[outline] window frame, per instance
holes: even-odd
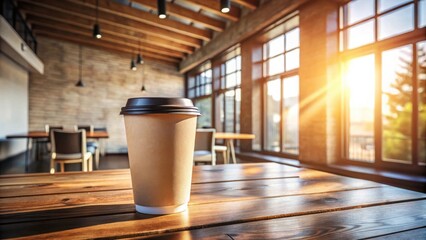
[[[262,46],[262,60],[255,64],[261,64],[263,73],[261,80],[262,104],[261,114],[262,112],[261,123],[261,148],[260,152],[265,154],[272,155],[294,159],[298,159],[299,153],[299,149],[297,154],[284,151],[283,144],[284,137],[283,135],[284,121],[282,120],[284,103],[283,98],[283,93],[284,79],[295,76],[300,76],[299,72],[300,64],[300,29],[299,31],[299,45],[290,49],[285,49],[285,34],[301,27],[298,23],[297,25],[287,29],[286,28],[277,35],[263,39]],[[267,108],[267,83],[272,80],[280,79],[280,116],[279,141],[279,152],[268,150],[266,145],[267,133],[267,116],[266,112]],[[284,59],[287,53],[295,50],[299,50],[299,67],[286,71],[286,62],[284,61],[283,72],[272,75],[267,75],[267,64],[269,60],[278,56],[283,55]],[[283,41],[283,52],[269,56],[267,56],[268,46],[267,44],[272,40],[283,35],[284,35]],[[283,24],[300,16],[296,14],[290,18],[283,22]],[[299,88],[299,117],[300,115],[300,86]],[[300,134],[300,124],[298,131]],[[300,142],[299,140],[298,149],[300,146]],[[299,87],[300,85],[300,77],[299,79]]]
[[[418,164],[418,140],[417,133],[419,124],[418,121],[418,94],[416,94],[418,86],[417,61],[417,44],[426,40],[426,27],[419,28],[419,0],[411,1],[386,10],[379,14],[377,13],[378,5],[378,0],[375,0],[375,12],[374,16],[358,21],[350,25],[344,26],[339,29],[339,34],[340,38],[346,38],[345,40],[340,39],[339,42],[344,45],[340,47],[339,59],[343,66],[351,59],[368,55],[374,53],[375,65],[375,86],[374,107],[375,111],[374,116],[374,145],[375,151],[374,160],[372,163],[349,158],[349,128],[348,124],[349,120],[348,94],[342,89],[342,146],[341,157],[338,162],[342,164],[355,165],[385,169],[403,172],[409,172],[422,173],[425,166]],[[412,159],[410,163],[403,163],[395,161],[387,161],[383,159],[382,146],[383,142],[382,105],[382,56],[383,52],[405,46],[410,45],[412,49],[412,88],[411,100],[413,109],[411,115],[412,124],[411,129],[411,144],[412,149],[411,154]],[[414,4],[414,30],[386,38],[382,40],[378,40],[378,17],[409,5]],[[352,26],[369,21],[372,19],[375,21],[374,42],[351,49],[347,49],[347,42],[346,30]],[[339,17],[340,21],[347,21],[342,14],[345,14],[347,4],[343,6],[339,12]]]

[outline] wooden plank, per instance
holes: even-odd
[[[92,46],[96,48],[104,49],[105,50],[118,52],[126,54],[130,57],[133,55],[134,58],[137,52],[133,49],[120,45],[105,41],[97,41],[91,37],[81,35],[73,34],[67,32],[50,29],[50,30],[40,27],[34,28],[34,32],[38,35],[44,36],[56,39],[63,40],[76,43],[77,44]],[[153,59],[170,63],[178,63],[180,60],[177,58],[156,54],[148,52],[145,52],[143,56],[147,59]]]
[[[411,202],[394,204],[342,211],[269,220],[247,223],[185,231],[143,238],[141,239],[165,239],[169,240],[186,239],[281,239],[373,239],[399,240],[404,239],[426,239],[426,201]],[[380,237],[374,237],[379,235],[383,235]]]
[[[74,192],[99,191],[113,190],[130,189],[131,187],[130,172],[125,175],[113,177],[111,176],[97,177],[89,178],[89,177],[78,179],[57,178],[53,175],[42,176],[28,179],[24,182],[18,179],[5,181],[0,187],[0,198],[39,195],[47,194],[70,193]],[[296,174],[290,172],[288,173],[279,170],[275,171],[258,171],[244,177],[244,171],[241,172],[235,171],[222,175],[221,172],[194,172],[192,181],[194,185],[199,185],[209,183],[218,183],[230,181],[242,181],[268,179],[299,178],[298,177],[311,173],[305,171]],[[84,176],[93,175],[93,173],[84,174]]]
[[[241,201],[222,202],[207,204],[190,205],[187,212],[169,215],[155,216],[134,213],[104,215],[80,218],[59,219],[44,221],[37,221],[25,223],[7,224],[0,225],[0,230],[5,238],[15,237],[68,239],[83,238],[100,238],[104,237],[113,238],[127,236],[140,236],[194,229],[264,220],[276,218],[283,218],[318,213],[362,208],[372,206],[396,203],[408,201],[426,200],[425,194],[389,187],[366,189],[296,196],[265,198]],[[75,207],[74,211],[92,211],[97,208],[117,208],[117,205],[102,205],[98,206]],[[47,211],[39,211],[39,215],[47,214]],[[2,218],[13,217],[8,215],[2,215]],[[61,211],[57,210],[56,214],[60,215]]]
[[[256,177],[267,176],[267,172],[278,172],[284,174],[283,176],[295,176],[302,169],[273,163],[252,163],[248,164],[240,164],[218,165],[214,166],[208,165],[193,166],[193,183],[199,183],[209,181],[222,181],[242,177],[242,179],[248,178],[253,176]],[[122,179],[130,179],[130,169],[118,169],[116,170],[101,170],[90,172],[69,172],[54,174],[53,175],[45,173],[27,174],[4,175],[0,175],[0,186],[34,184],[65,182],[78,180],[85,181],[113,180]],[[201,177],[206,177],[209,179],[201,179]],[[243,176],[245,172],[248,176]],[[292,175],[287,175],[288,173]]]
[[[179,17],[199,24],[212,30],[220,32],[225,29],[225,22],[220,21],[204,15],[198,13],[170,2],[166,2],[167,6],[167,14],[173,16]],[[134,0],[133,2],[143,5],[151,10],[156,11],[157,9],[157,2],[150,0]]]
[[[370,188],[376,188],[383,185],[372,182],[335,176],[331,176],[327,177],[323,176],[313,175],[313,176],[302,178],[289,178],[258,180],[252,180],[232,182],[197,184],[193,185],[191,191],[191,198],[190,205],[199,204],[204,204],[217,202],[236,201],[255,199],[265,197],[278,197],[296,195],[302,195]],[[133,211],[133,199],[131,186],[125,186],[120,188],[112,183],[107,182],[100,183],[96,186],[90,185],[80,182],[71,186],[64,184],[57,185],[53,184],[48,189],[44,186],[39,187],[34,191],[30,189],[24,189],[32,195],[25,197],[25,194],[20,194],[21,197],[10,198],[0,198],[0,213],[4,214],[21,213],[27,213],[25,218],[32,219],[43,220],[41,217],[47,218],[47,216],[38,216],[35,211],[57,210],[91,205],[128,204],[131,208],[126,208],[125,212]],[[23,221],[23,214],[18,218],[10,217],[0,220],[0,223],[8,223],[12,222]],[[97,214],[111,213],[112,214],[123,213],[122,209],[111,208],[108,210],[103,210]],[[79,214],[72,210],[71,215],[63,213],[59,216],[62,218],[74,216]],[[54,194],[45,195],[55,188],[62,188]],[[86,199],[81,197],[86,193],[89,193],[91,197]],[[63,189],[74,189],[68,193]],[[36,196],[30,192],[38,192]],[[14,192],[19,192],[19,189],[15,189]],[[51,216],[48,218],[55,218]]]
[[[154,44],[144,41],[140,41],[139,38],[123,34],[118,34],[115,32],[106,30],[103,28],[102,30],[103,38],[98,40],[103,41],[112,42],[130,47],[133,49],[149,52],[158,53],[168,56],[176,57],[181,58],[185,57],[185,53],[182,52],[182,50],[176,50]],[[33,27],[37,25],[42,26],[49,28],[63,31],[64,29],[68,32],[79,34],[91,37],[93,28],[90,26],[84,26],[84,27],[69,23],[59,22],[52,24],[52,21],[49,19],[35,16],[27,16],[27,22],[31,24]],[[122,41],[124,37],[127,41]]]
[[[153,57],[158,55],[162,56],[182,59],[185,55],[184,53],[166,49],[160,47],[147,44],[141,45],[139,49],[138,41],[132,39],[128,39],[124,42],[122,37],[118,37],[114,35],[103,32],[103,38],[99,39],[92,39],[95,41],[109,43],[129,49],[136,53],[140,51],[143,56],[147,55]],[[92,37],[92,32],[91,30],[78,27],[69,24],[57,23],[53,25],[48,24],[38,21],[31,21],[34,31],[45,31],[53,33],[60,33],[65,36],[71,34],[76,36],[74,37],[84,36],[90,38]],[[66,31],[62,30],[66,28]]]
[[[161,47],[145,45],[141,45],[140,49],[137,41],[130,39],[123,41],[123,39],[107,33],[103,33],[104,38],[98,39],[93,39],[92,32],[78,27],[72,26],[68,26],[65,24],[58,24],[54,26],[47,25],[34,22],[33,27],[34,31],[47,31],[53,33],[59,33],[65,36],[70,36],[74,35],[77,37],[84,36],[90,38],[95,42],[110,43],[116,46],[120,46],[128,49],[135,53],[139,52],[139,48],[143,56],[147,55],[153,57],[159,55],[164,57],[177,58],[182,59],[186,54],[172,50],[165,49]],[[66,31],[64,31],[62,27],[66,27]]]
[[[259,4],[258,0],[231,0],[234,2],[238,4],[251,10],[255,10],[258,6]]]
[[[108,13],[148,24],[157,27],[172,31],[202,40],[207,41],[211,39],[212,35],[211,31],[202,29],[192,26],[176,21],[168,19],[159,19],[156,15],[134,8],[118,3],[111,1],[99,1],[99,16],[105,17],[106,15],[108,18]],[[72,10],[81,12],[83,14],[93,14],[93,12],[96,8],[96,0],[67,0],[66,5]],[[56,1],[54,0],[39,0],[37,1],[49,2]]]
[[[159,37],[146,34],[146,32],[138,31],[134,31],[134,29],[129,29],[108,24],[109,23],[102,23],[102,33],[106,33],[110,34],[127,39],[131,39],[135,41],[140,41],[141,45],[144,44],[154,45],[186,53],[192,53],[195,49],[192,47],[188,46]],[[34,12],[27,12],[26,17],[27,22],[31,23],[32,22],[47,23],[54,24],[61,23],[68,24],[79,27],[92,30],[94,28],[91,24],[92,21],[85,19],[81,18],[77,18],[67,15],[62,14],[54,13],[47,15],[33,11]]]
[[[395,233],[388,234],[377,237],[370,238],[370,239],[375,240],[389,240],[416,239],[426,239],[426,227],[422,227],[420,228],[411,230],[407,230]],[[426,221],[426,220],[422,220],[425,221]]]
[[[99,20],[101,27],[104,23],[112,25],[117,27],[121,27],[132,30],[141,32],[163,38],[172,41],[190,46],[198,48],[202,45],[202,41],[176,32],[165,29],[160,28],[144,23],[140,22],[130,19],[106,13],[106,14],[100,16]],[[59,14],[64,16],[64,19],[71,21],[79,19],[85,19],[90,22],[89,26],[93,26],[95,19],[94,14],[87,15],[79,14],[78,12],[74,12],[70,10],[65,7],[61,7],[61,4],[59,2],[54,5],[44,4],[37,1],[20,0],[18,6],[22,11],[40,15],[44,14],[46,16],[52,14]]]
[[[195,5],[201,7],[202,10],[209,12],[226,19],[231,21],[236,22],[238,21],[241,15],[241,11],[238,7],[234,6],[231,6],[230,12],[226,13],[222,13],[220,7],[220,1],[215,1],[195,0],[185,0],[186,3]]]

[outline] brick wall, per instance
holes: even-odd
[[[105,141],[107,152],[122,152],[127,151],[123,119],[119,114],[121,107],[125,105],[127,99],[131,97],[146,96],[157,96],[180,97],[184,96],[184,76],[179,73],[176,67],[158,62],[146,60],[143,67],[139,67],[137,71],[130,71],[130,55],[118,54],[83,46],[82,51],[83,60],[82,77],[86,86],[82,88],[74,87],[79,77],[79,46],[75,44],[43,37],[38,37],[38,54],[45,66],[45,74],[31,74],[29,84],[29,130],[42,130],[45,124],[58,125],[63,125],[68,128],[76,124],[92,124],[96,127],[107,127],[110,137]],[[142,93],[140,90],[144,78],[147,91]]]

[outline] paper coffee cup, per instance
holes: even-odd
[[[183,98],[133,98],[128,100],[126,106],[122,108],[121,113],[124,117],[128,147],[130,167],[135,205],[138,212],[149,214],[167,214],[185,211],[189,202],[192,176],[193,154],[194,148],[197,116],[200,115],[198,108],[194,107],[191,100]]]

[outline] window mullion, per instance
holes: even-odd
[[[374,133],[375,158],[374,165],[380,166],[383,164],[382,153],[382,142],[383,138],[382,133],[382,117],[383,119],[382,112],[382,73],[381,75],[382,69],[381,52],[376,50],[374,54],[375,56],[375,82],[376,80],[375,89],[375,104]]]
[[[417,74],[418,68],[417,69],[418,65],[417,51],[418,51],[416,42],[412,46],[413,51],[412,52],[412,60],[413,58],[412,65],[412,131],[411,137],[412,141],[412,165],[414,166],[418,166],[418,156],[419,151],[418,144],[418,135],[419,123],[418,98],[419,94],[418,93],[418,72]]]

